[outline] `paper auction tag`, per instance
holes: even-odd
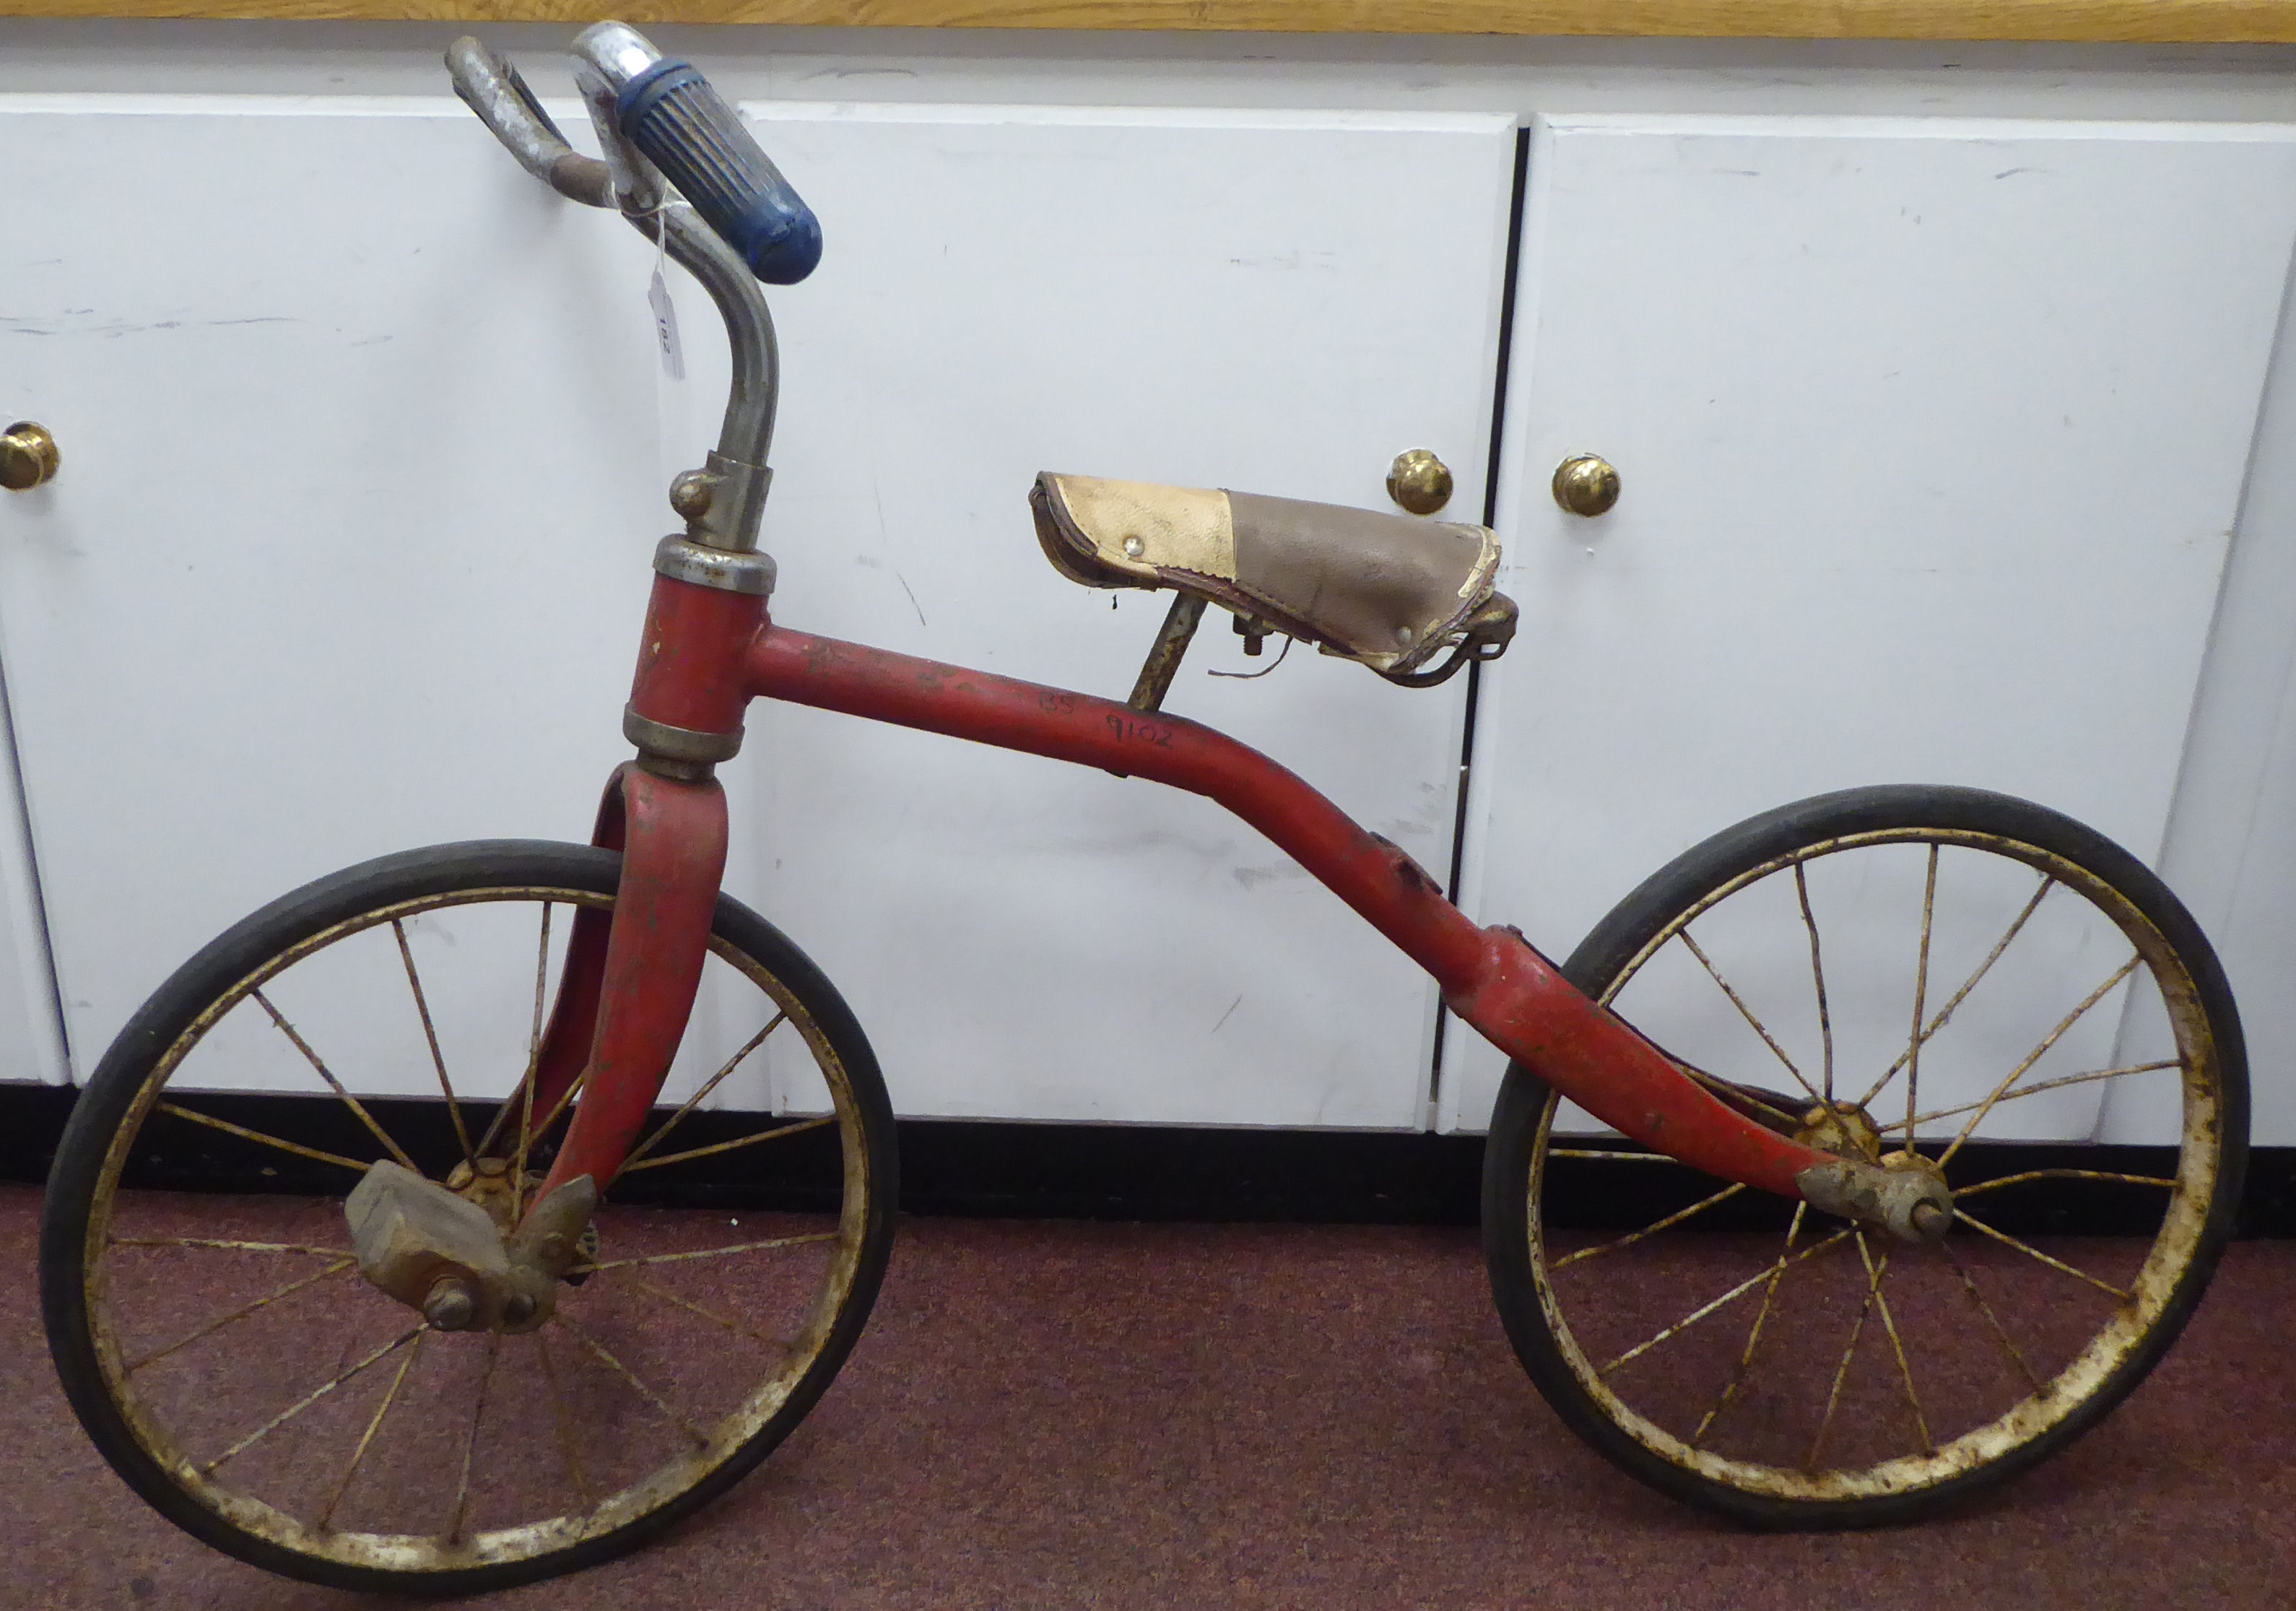
[[[654,319],[664,374],[670,380],[682,382],[686,376],[676,314],[661,270],[658,265],[652,275],[647,298]]]

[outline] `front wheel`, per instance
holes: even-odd
[[[1486,1251],[1496,1302],[1520,1360],[1559,1415],[1609,1459],[1657,1489],[1759,1526],[1857,1526],[1909,1520],[2009,1477],[2068,1444],[2128,1393],[2172,1344],[2202,1295],[2229,1234],[2247,1154],[2247,1077],[2240,1025],[2220,966],[2193,919],[2154,875],[2109,841],[2061,815],[2004,796],[1951,787],[1881,787],[1818,797],[1753,818],[1689,851],[1632,893],[1578,947],[1563,971],[1736,1107],[1816,1147],[1871,1161],[1891,1156],[1943,1176],[1956,1217],[1941,1243],[1911,1246],[1696,1171],[1598,1129],[1520,1064],[1509,1070],[1493,1117],[1483,1180]],[[2145,1147],[2063,1144],[2134,1133],[2172,1140]]]
[[[50,1347],[68,1398],[105,1459],[151,1504],[200,1539],[258,1566],[335,1588],[459,1595],[548,1576],[620,1555],[724,1490],[775,1448],[823,1393],[863,1327],[890,1253],[897,1170],[892,1115],[874,1056],[830,982],[779,932],[727,897],[718,900],[698,1004],[652,1122],[603,1196],[550,1322],[526,1335],[443,1331],[360,1278],[342,1199],[379,1158],[415,1169],[510,1223],[542,1179],[568,1111],[537,1112],[530,1081],[576,915],[613,907],[621,858],[587,846],[493,841],[390,856],[320,881],[247,918],[183,966],[120,1032],[72,1114],[49,1182],[41,1240],[41,1291]]]

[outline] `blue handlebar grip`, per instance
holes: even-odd
[[[665,57],[630,80],[617,96],[616,119],[621,131],[667,177],[722,238],[743,258],[759,280],[771,284],[795,284],[810,274],[819,261],[823,243],[818,220],[758,146],[733,110],[692,64]]]

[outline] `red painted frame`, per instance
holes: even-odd
[[[1402,849],[1359,826],[1311,786],[1268,758],[1204,726],[1111,701],[775,627],[761,599],[660,577],[657,580],[630,708],[643,718],[689,731],[734,734],[751,698],[778,699],[1151,779],[1214,799],[1264,834],[1435,977],[1448,1007],[1488,1039],[1605,1123],[1711,1174],[1797,1198],[1796,1174],[1830,1158],[1757,1123],[1717,1099],[1630,1027],[1578,991],[1513,928],[1475,926]],[[544,1192],[584,1172],[610,1181],[658,1092],[687,1020],[701,969],[726,848],[726,807],[718,784],[660,776],[640,764],[621,769],[610,785],[595,841],[625,851],[620,894],[611,925],[589,912],[578,925],[537,1078],[537,1109],[547,1113],[579,1072],[576,1048],[587,1052],[585,1091]]]

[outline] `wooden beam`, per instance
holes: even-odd
[[[2296,43],[2296,0],[0,0],[0,16],[586,23],[611,14],[636,24],[750,24],[1388,34],[2170,43]]]

